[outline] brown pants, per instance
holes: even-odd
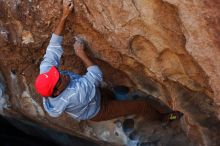
[[[109,97],[104,97],[102,96],[107,94],[105,90],[105,94],[103,94],[103,90],[101,93],[102,94],[101,101],[101,106],[100,110],[96,116],[89,120],[96,121],[103,121],[108,120],[119,117],[124,116],[135,114],[138,115],[145,115],[154,120],[159,120],[161,116],[162,115],[158,112],[150,105],[144,100],[123,100],[125,101],[116,100],[112,98],[114,95],[108,91],[107,96]]]

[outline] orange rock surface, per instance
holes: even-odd
[[[186,0],[103,0],[74,0],[74,11],[68,19],[65,33],[63,46],[65,51],[62,61],[61,69],[67,69],[82,74],[85,70],[82,63],[75,55],[72,45],[74,36],[79,35],[83,37],[87,40],[91,54],[95,57],[97,61],[104,73],[105,81],[113,85],[125,85],[133,89],[138,89],[161,100],[173,109],[182,111],[185,115],[180,124],[186,135],[194,143],[201,146],[219,146],[220,132],[220,39],[220,2],[217,0],[196,0],[192,1]],[[34,90],[33,83],[39,71],[39,64],[44,54],[50,38],[52,30],[57,23],[61,13],[61,0],[52,0],[48,1],[40,0],[0,0],[0,70],[6,80],[9,108],[4,110],[4,115],[9,115],[19,118],[26,117],[40,123],[70,133],[88,137],[81,128],[79,123],[65,115],[57,119],[54,119],[48,116],[43,109],[41,99]],[[92,139],[97,140],[95,136]]]

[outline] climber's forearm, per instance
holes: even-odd
[[[63,2],[63,13],[59,23],[55,29],[54,33],[57,35],[61,36],[63,33],[65,26],[66,20],[69,15],[73,9],[73,4],[72,0],[66,0],[64,1]]]
[[[63,35],[66,21],[67,17],[64,17],[62,16],[57,26],[56,27],[54,32],[55,34],[60,36]]]
[[[87,68],[94,65],[96,64],[92,61],[92,59],[86,55],[82,55],[84,56],[80,56],[81,59],[86,67]]]

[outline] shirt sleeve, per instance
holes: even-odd
[[[44,56],[43,60],[40,65],[40,74],[46,72],[53,66],[59,67],[60,63],[60,59],[63,53],[63,49],[61,45],[62,45],[63,37],[61,36],[55,35],[57,34],[52,34],[52,36],[49,44],[47,48],[46,53]]]
[[[65,99],[58,101],[60,102],[55,104],[57,105],[52,105],[48,99],[44,98],[43,99],[43,104],[44,108],[51,117],[59,117],[65,110],[68,102],[64,100]]]
[[[96,86],[99,86],[103,79],[103,75],[101,70],[100,69],[97,65],[92,65],[94,66],[91,66],[87,68],[87,73],[82,77],[85,78],[90,82]]]

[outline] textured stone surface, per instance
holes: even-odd
[[[64,45],[65,51],[61,67],[82,74],[85,70],[82,63],[75,55],[72,46],[72,38],[76,35],[81,35],[88,41],[90,51],[97,59],[98,63],[103,71],[106,82],[113,85],[125,85],[135,90],[138,89],[147,94],[150,94],[161,100],[173,109],[183,111],[185,116],[179,124],[192,143],[203,146],[215,146],[219,145],[220,117],[220,112],[219,108],[220,102],[220,43],[219,39],[220,29],[220,2],[217,0],[196,0],[192,1],[186,0],[110,0],[74,0],[74,13],[69,17],[66,29]],[[7,93],[10,98],[10,107],[4,111],[4,113],[18,118],[23,116],[49,126],[69,133],[91,138],[95,140],[106,140],[110,142],[114,142],[119,144],[123,143],[123,137],[119,140],[109,138],[103,139],[103,135],[94,135],[94,130],[99,124],[92,128],[88,128],[85,124],[79,123],[71,119],[65,114],[57,119],[51,118],[43,111],[41,98],[35,93],[33,85],[35,78],[39,71],[38,67],[47,46],[52,30],[57,23],[61,13],[60,8],[61,0],[0,0],[0,69],[5,79],[7,87]],[[185,137],[183,132],[175,132],[171,126],[171,131],[176,134],[176,145],[179,139]],[[163,136],[158,136],[161,141],[171,145],[175,145],[175,143],[169,143],[169,139],[164,140]],[[144,122],[148,126],[156,123]],[[110,121],[105,128],[111,125]],[[167,130],[161,133],[169,133]]]

